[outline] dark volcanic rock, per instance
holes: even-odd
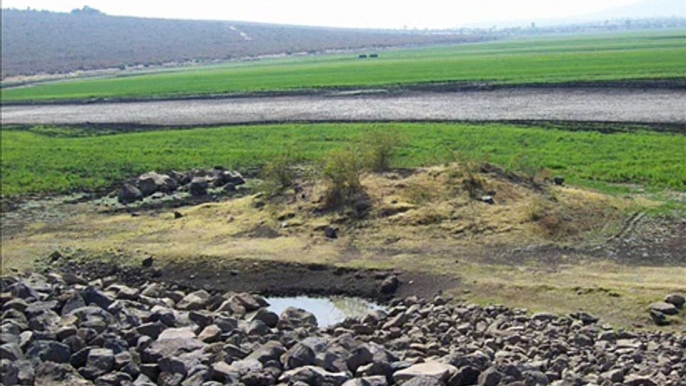
[[[453,303],[440,295],[428,300],[412,297],[391,300],[389,307],[320,331],[313,313],[290,307],[279,316],[267,310],[264,299],[254,294],[212,294],[204,290],[180,290],[175,284],[151,283],[138,287],[118,284],[113,277],[100,278],[85,285],[81,282],[60,280],[60,276],[50,274],[29,279],[3,278],[7,292],[0,295],[2,314],[0,353],[3,384],[70,385],[138,385],[217,386],[225,384],[252,386],[312,386],[316,385],[347,386],[430,386],[647,385],[674,386],[686,384],[686,338],[677,333],[616,331],[588,313],[577,312],[565,317],[541,312],[530,317],[525,311],[498,306],[485,307]],[[668,316],[680,301],[676,296],[651,310],[653,316],[668,324]],[[380,275],[376,280],[388,280],[394,276]]]

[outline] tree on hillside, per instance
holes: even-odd
[[[71,14],[76,15],[84,15],[88,16],[97,15],[104,15],[104,13],[97,9],[90,7],[86,5],[81,9],[76,8],[71,11]]]

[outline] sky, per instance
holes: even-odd
[[[2,7],[23,9],[30,8],[65,12],[87,5],[112,15],[164,18],[246,21],[287,24],[361,28],[453,28],[488,22],[521,21],[548,19],[566,19],[636,2],[637,0],[461,0],[227,0],[219,1],[197,0],[193,1],[143,0],[2,0]]]

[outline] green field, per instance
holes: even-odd
[[[556,175],[565,175],[570,183],[588,186],[605,185],[610,182],[640,184],[648,187],[686,190],[686,135],[633,130],[606,134],[593,131],[576,131],[551,128],[515,126],[500,124],[404,124],[334,124],[250,126],[151,131],[135,133],[97,132],[92,130],[36,127],[29,130],[6,128],[1,131],[2,149],[1,164],[3,197],[39,193],[58,193],[112,189],[127,178],[152,170],[162,172],[220,165],[229,168],[240,168],[260,165],[286,149],[298,152],[306,160],[319,161],[330,151],[360,141],[371,130],[396,130],[404,142],[393,167],[409,167],[439,164],[453,159],[456,152],[510,168],[546,168]]]
[[[503,84],[553,83],[584,81],[615,81],[645,79],[686,79],[686,31],[663,31],[626,34],[524,39],[407,50],[384,51],[378,59],[359,60],[355,54],[247,62],[115,78],[69,81],[2,90],[2,101],[9,102],[36,100],[71,100],[95,98],[128,98],[178,97],[192,95],[234,93],[332,87],[368,87],[435,82],[485,82]]]

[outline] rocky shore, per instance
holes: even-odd
[[[212,293],[204,290],[182,291],[153,281],[135,288],[118,283],[114,276],[88,281],[73,274],[46,273],[20,277],[3,277],[1,299],[0,363],[3,385],[59,385],[212,386],[229,384],[251,386],[293,385],[370,386],[442,386],[627,385],[631,386],[652,385],[678,386],[686,383],[686,336],[665,332],[633,332],[612,329],[585,312],[564,316],[542,313],[530,315],[525,311],[496,306],[483,307],[457,303],[443,297],[392,299],[383,310],[373,311],[359,319],[349,319],[338,325],[320,331],[314,314],[293,307],[278,315],[268,310],[266,300],[259,295],[244,293]]]

